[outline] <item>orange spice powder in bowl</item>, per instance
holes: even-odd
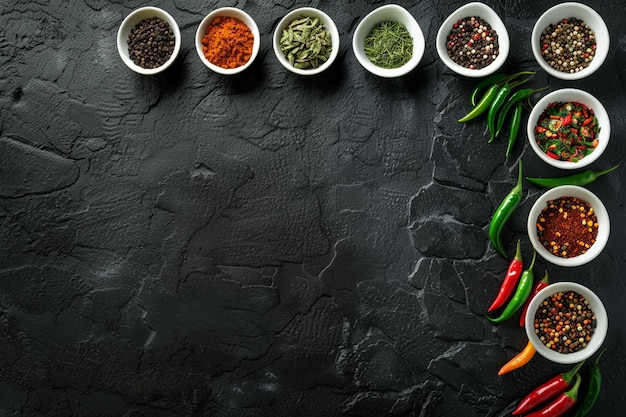
[[[237,8],[225,7],[214,11],[205,17],[197,29],[195,42],[198,55],[203,63],[212,70],[220,74],[229,75],[238,73],[250,66],[258,54],[260,43],[260,35],[255,21],[245,12]]]

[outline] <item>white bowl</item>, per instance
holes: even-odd
[[[425,41],[423,33],[418,23],[408,11],[399,5],[389,4],[380,7],[374,10],[364,17],[358,25],[353,36],[353,51],[358,61],[365,69],[371,73],[381,77],[388,78],[400,77],[408,73],[417,67],[424,54],[425,48]],[[413,39],[413,49],[411,59],[399,68],[383,68],[372,63],[367,57],[364,50],[364,43],[366,38],[377,24],[387,21],[398,22],[405,26]]]
[[[230,7],[224,7],[215,10],[208,14],[201,22],[197,29],[195,37],[195,45],[197,53],[200,59],[208,68],[217,73],[225,75],[231,75],[239,73],[243,71],[253,63],[258,54],[260,46],[260,33],[257,25],[253,18],[241,9]],[[245,64],[235,68],[224,68],[210,62],[204,55],[203,50],[202,38],[206,33],[207,28],[212,21],[219,16],[223,16],[237,18],[247,25],[251,31],[254,38],[251,56]]]
[[[563,169],[576,169],[584,167],[596,161],[603,153],[607,147],[611,132],[611,128],[608,113],[599,100],[592,95],[582,90],[570,88],[556,90],[546,95],[537,102],[531,111],[528,119],[527,130],[528,139],[531,147],[540,159],[552,166]],[[576,162],[564,161],[556,160],[545,154],[536,142],[534,129],[538,121],[540,116],[549,104],[555,102],[578,102],[584,104],[594,111],[600,130],[597,137],[598,141],[598,145],[592,153]]]
[[[525,328],[528,339],[535,348],[538,353],[547,359],[560,364],[570,364],[577,363],[592,356],[602,345],[605,339],[608,329],[608,317],[604,305],[598,296],[588,288],[577,283],[571,282],[558,282],[549,285],[534,296],[530,301],[525,320]],[[534,321],[536,312],[543,301],[554,294],[561,291],[566,292],[573,291],[583,296],[589,303],[589,307],[596,317],[596,327],[586,347],[571,353],[560,353],[548,348],[540,341],[539,337],[534,330]]]
[[[338,30],[333,20],[325,13],[318,9],[309,7],[302,7],[294,10],[285,15],[278,24],[274,32],[273,39],[273,49],[278,60],[285,68],[294,73],[301,75],[313,75],[321,73],[332,65],[338,55],[340,43],[340,39]],[[307,68],[309,69],[296,68],[290,63],[281,50],[280,44],[280,40],[282,33],[289,25],[292,21],[304,17],[318,18],[323,25],[330,33],[332,45],[331,53],[326,62],[316,68]]]
[[[567,80],[575,80],[583,78],[592,74],[602,65],[608,54],[610,42],[610,38],[608,29],[602,17],[594,10],[590,7],[581,3],[571,2],[566,2],[554,6],[542,14],[537,21],[534,26],[531,37],[531,45],[533,54],[537,62],[547,73],[556,78]],[[541,53],[541,46],[540,41],[542,32],[551,25],[563,19],[568,19],[575,18],[583,21],[595,32],[597,48],[595,52],[595,56],[589,66],[577,72],[569,73],[557,70],[548,64],[543,57]]]
[[[123,61],[129,68],[138,73],[144,75],[152,75],[161,72],[170,66],[176,59],[180,50],[181,44],[181,35],[179,27],[174,18],[164,10],[154,7],[142,7],[131,12],[123,21],[118,30],[117,37],[117,46],[119,54]],[[131,31],[135,26],[143,20],[151,17],[157,17],[168,23],[174,34],[175,42],[174,49],[169,59],[162,65],[156,68],[148,69],[142,67],[134,63],[129,55],[127,42]]]
[[[464,5],[453,12],[443,23],[438,30],[436,40],[436,48],[441,61],[450,69],[460,75],[468,77],[483,77],[493,73],[501,68],[507,59],[510,48],[510,42],[508,32],[503,22],[495,11],[487,5],[480,2],[473,2]],[[451,59],[448,54],[446,44],[454,23],[460,19],[468,17],[479,17],[489,24],[494,31],[498,34],[499,54],[491,64],[481,69],[470,69],[458,64]]]
[[[557,265],[565,267],[574,267],[588,263],[599,255],[605,247],[609,237],[610,231],[610,222],[609,215],[602,201],[593,193],[584,187],[569,185],[565,185],[550,189],[541,195],[535,202],[531,208],[528,216],[527,225],[527,230],[530,242],[540,256],[551,263]],[[598,230],[595,243],[583,254],[569,258],[565,258],[554,255],[542,245],[537,235],[536,228],[537,220],[543,209],[547,207],[547,202],[561,197],[575,197],[588,203],[594,210],[598,224]]]

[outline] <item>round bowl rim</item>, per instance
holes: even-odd
[[[436,47],[440,60],[450,69],[460,75],[471,78],[483,77],[491,74],[499,70],[504,64],[508,58],[510,50],[510,40],[507,28],[503,21],[493,8],[481,2],[472,2],[459,7],[448,16],[439,27],[436,37]],[[474,70],[466,68],[454,62],[447,54],[446,40],[453,23],[459,19],[467,16],[478,16],[487,21],[490,25],[498,34],[499,46],[499,54],[495,61],[485,68]]]
[[[531,49],[535,59],[542,69],[555,78],[566,80],[578,80],[586,77],[597,71],[605,61],[609,51],[610,45],[610,37],[607,25],[601,15],[588,5],[577,2],[565,2],[553,6],[546,10],[536,21],[531,34]],[[603,46],[596,50],[595,56],[592,62],[589,66],[578,72],[570,73],[559,71],[550,66],[542,57],[539,46],[540,35],[549,25],[563,18],[570,18],[572,17],[581,19],[587,22],[594,22],[589,24],[595,33],[597,45]]]
[[[340,45],[340,36],[336,25],[333,19],[327,14],[321,10],[313,7],[300,7],[290,11],[280,19],[273,33],[272,44],[275,55],[277,59],[283,67],[296,74],[301,75],[315,75],[324,71],[332,65],[338,56]],[[327,61],[323,64],[316,68],[310,69],[302,69],[293,67],[285,57],[280,48],[280,37],[284,28],[299,15],[303,14],[312,15],[319,18],[323,21],[324,25],[329,32],[333,43],[331,53]]]
[[[530,301],[524,324],[525,330],[529,341],[541,356],[556,363],[565,364],[570,364],[577,363],[590,357],[597,352],[602,345],[608,332],[608,317],[605,306],[600,298],[589,288],[579,283],[568,281],[562,281],[550,284],[537,293]],[[538,308],[540,303],[548,297],[557,292],[571,290],[583,295],[589,301],[591,310],[596,314],[596,328],[589,344],[584,348],[576,352],[565,354],[558,353],[547,348],[538,338],[534,331],[534,322],[535,312]]]
[[[196,52],[202,63],[214,72],[224,75],[233,75],[242,72],[254,62],[258,54],[260,47],[260,33],[257,25],[255,21],[248,13],[241,9],[236,7],[221,7],[212,11],[206,15],[198,26],[195,34],[194,41]],[[209,24],[218,16],[227,16],[237,18],[247,25],[251,31],[254,37],[252,53],[248,61],[244,64],[235,68],[223,68],[212,63],[205,57],[202,51],[202,39]]]
[[[135,9],[124,18],[117,31],[116,42],[119,55],[126,66],[135,72],[144,75],[153,75],[161,72],[168,68],[175,61],[179,54],[182,42],[180,29],[175,19],[167,12],[160,8],[152,6],[146,6]],[[143,68],[132,61],[128,53],[127,41],[130,32],[133,27],[142,20],[149,17],[158,17],[166,21],[174,33],[175,41],[174,49],[169,59],[162,65],[156,68],[151,69]]]
[[[603,104],[593,95],[586,91],[575,88],[561,88],[553,91],[547,94],[537,101],[530,112],[527,123],[527,136],[530,146],[538,157],[549,165],[562,169],[577,169],[585,167],[591,164],[600,158],[608,146],[611,134],[611,126],[609,114]],[[598,147],[589,155],[576,162],[560,161],[549,157],[540,149],[535,140],[534,128],[538,119],[541,114],[550,103],[558,101],[577,101],[582,103],[593,109],[594,113],[598,119],[600,130]],[[574,97],[570,99],[567,97]]]
[[[529,239],[533,247],[542,258],[555,265],[566,267],[573,267],[585,264],[596,258],[604,249],[608,241],[610,234],[610,219],[608,211],[601,200],[592,192],[584,187],[572,185],[564,185],[549,189],[539,196],[532,206],[529,212],[527,222],[527,231]],[[545,249],[537,237],[536,230],[536,220],[548,201],[562,196],[576,197],[589,203],[594,210],[598,219],[599,227],[596,241],[586,253],[572,258],[563,258],[555,256]]]
[[[352,44],[353,53],[362,67],[372,74],[385,78],[392,78],[404,76],[415,69],[422,60],[425,50],[425,38],[420,25],[410,12],[402,6],[395,4],[388,4],[379,7],[369,12],[358,24],[353,35]],[[410,60],[399,68],[382,68],[371,63],[363,51],[363,41],[375,25],[385,20],[389,20],[390,15],[405,26],[413,38],[413,54]]]

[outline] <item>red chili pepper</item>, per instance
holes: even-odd
[[[558,155],[553,152],[549,151],[547,151],[546,154],[548,157],[558,160],[561,158]]]
[[[582,126],[586,126],[593,121],[594,117],[589,117],[583,121]]]
[[[549,278],[548,273],[549,272],[545,271],[544,277],[534,285],[533,289],[530,295],[522,309],[519,322],[522,327],[525,325],[525,319],[529,304],[532,298],[541,290],[549,285]]]
[[[499,291],[491,306],[489,307],[488,312],[490,312],[500,307],[502,307],[511,296],[516,288],[523,269],[523,265],[521,251],[520,240],[518,240],[515,256],[510,263],[505,277],[502,283]]]
[[[525,417],[560,417],[570,410],[576,405],[579,386],[580,386],[580,375],[576,373],[576,381],[571,389],[561,394],[552,402],[544,408],[527,415]]]
[[[578,376],[578,372],[584,363],[584,359],[568,372],[557,375],[535,389],[531,392],[523,399],[512,413],[514,415],[519,415],[527,413],[537,406],[553,398],[568,388],[575,376]]]

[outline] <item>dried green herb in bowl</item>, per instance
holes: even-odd
[[[401,22],[385,21],[375,25],[364,41],[364,51],[367,58],[374,64],[383,68],[398,68],[405,64],[412,58],[413,52],[413,40],[407,28]]]
[[[332,36],[318,17],[302,16],[301,18],[295,19],[283,30],[280,40],[280,48],[291,65],[299,69],[317,68],[328,60],[332,51]]]

